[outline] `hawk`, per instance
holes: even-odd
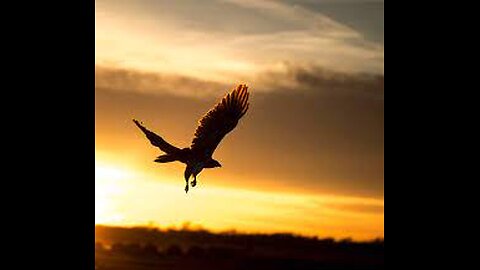
[[[247,85],[239,85],[229,93],[214,107],[210,110],[202,117],[196,130],[190,147],[186,148],[179,148],[170,144],[160,136],[149,130],[138,121],[134,119],[132,120],[136,125],[146,136],[152,145],[159,148],[164,154],[157,157],[154,161],[160,163],[165,163],[177,161],[187,164],[184,174],[185,182],[186,180],[185,192],[189,191],[189,180],[193,175],[192,187],[196,187],[196,176],[205,168],[212,168],[221,167],[220,163],[212,157],[215,150],[223,138],[237,126],[238,122],[247,111],[249,106],[249,94]]]

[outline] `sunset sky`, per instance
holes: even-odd
[[[215,231],[235,229],[246,232],[290,232],[306,235],[364,240],[384,236],[384,54],[383,1],[326,0],[280,1],[238,0],[177,1],[141,0],[96,0],[95,134],[96,138],[95,217],[96,224],[179,226],[186,222]],[[226,136],[213,156],[222,163],[222,168],[204,170],[198,177],[199,185],[185,194],[183,177],[184,165],[180,163],[159,164],[152,161],[160,154],[130,120],[135,117],[175,146],[186,147],[190,145],[198,120],[230,90],[239,83],[247,83],[251,92],[250,109],[233,132]]]

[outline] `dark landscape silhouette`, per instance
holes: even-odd
[[[329,238],[305,237],[287,233],[265,234],[248,234],[233,232],[213,233],[203,229],[193,230],[188,228],[178,229],[161,229],[146,227],[135,227],[131,228],[103,226],[97,225],[95,229],[96,236],[95,251],[95,269],[251,269],[384,269],[384,243],[383,238],[364,242],[357,242],[350,239],[336,240]]]

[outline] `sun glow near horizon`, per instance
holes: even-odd
[[[138,170],[122,168],[122,165],[97,161],[96,165],[95,180],[95,223],[105,225],[128,226],[142,226],[157,224],[163,228],[180,226],[187,223],[214,231],[234,230],[250,233],[264,233],[287,232],[311,236],[342,238],[351,237],[357,240],[367,240],[383,236],[383,200],[379,199],[330,195],[297,194],[272,191],[263,191],[214,186],[200,180],[200,186],[187,194],[183,191],[183,182],[174,185],[165,174],[152,175]]]
[[[103,165],[95,163],[95,223],[97,224],[117,222],[121,219],[121,215],[114,210],[114,201],[117,196],[122,195],[125,191],[122,185],[122,181],[129,175],[127,172],[116,167]]]

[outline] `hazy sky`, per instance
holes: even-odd
[[[304,234],[362,239],[383,236],[384,138],[384,88],[383,1],[253,1],[246,0],[200,1],[120,1],[96,0],[96,222],[122,225],[154,222],[162,226],[177,225],[187,221],[216,230],[231,229],[250,231],[291,231]],[[130,121],[133,116],[180,148],[189,146],[199,118],[237,83],[247,83],[252,93],[250,109],[235,130],[224,139],[214,155],[224,167],[204,171],[200,174],[198,187],[185,196],[182,164],[159,164],[152,162],[158,153]]]

